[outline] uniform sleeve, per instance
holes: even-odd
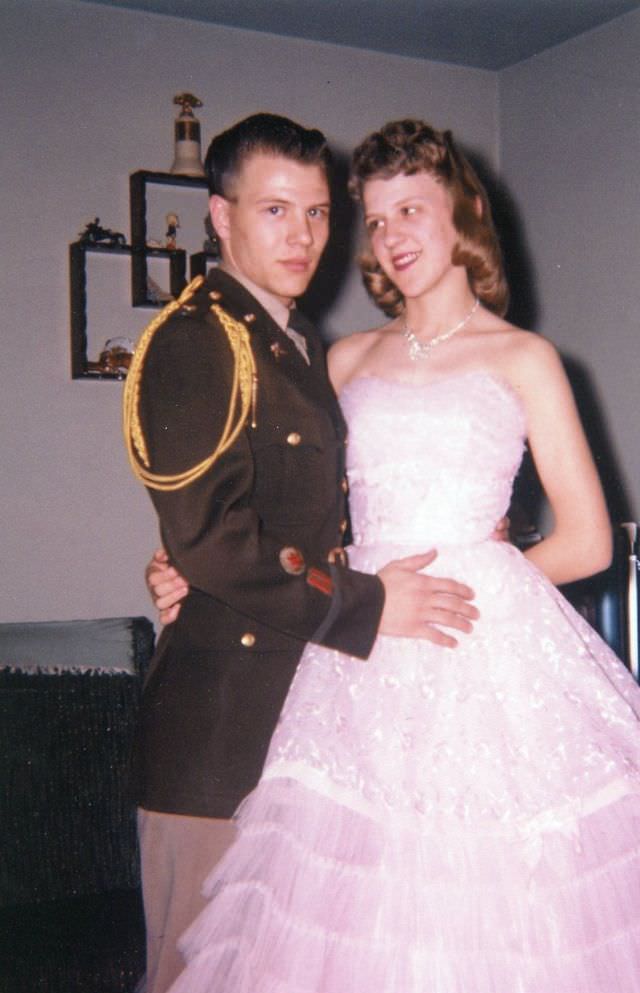
[[[173,563],[194,587],[252,619],[303,641],[313,641],[364,658],[369,654],[376,635],[384,600],[384,589],[379,579],[335,564],[305,562],[299,565],[283,546],[282,538],[271,533],[250,503],[254,482],[254,461],[245,431],[241,431],[237,440],[206,473],[182,489],[168,492],[149,490],[161,523],[162,537]],[[140,413],[153,471],[168,474],[183,471],[207,456],[215,447],[226,423],[233,367],[226,339],[201,321],[175,317],[157,333],[147,355],[141,386]]]

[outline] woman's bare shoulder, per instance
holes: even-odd
[[[329,374],[336,393],[356,374],[370,350],[379,343],[385,328],[375,328],[350,334],[336,341],[330,348],[328,354],[328,362]]]
[[[497,363],[505,374],[535,376],[543,375],[555,371],[561,363],[557,350],[550,340],[538,333],[523,329],[498,318],[494,318],[479,337],[477,342],[479,349],[486,349],[487,356]]]
[[[524,330],[508,325],[504,338],[502,353],[506,364],[516,373],[525,374],[536,378],[557,373],[562,364],[557,348],[549,339],[538,333]]]
[[[541,405],[551,404],[552,398],[567,403],[570,392],[562,360],[556,347],[549,339],[538,333],[525,330],[506,324],[501,334],[495,336],[488,354],[492,368],[521,396],[529,415],[533,415]]]

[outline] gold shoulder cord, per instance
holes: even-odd
[[[225,426],[215,449],[205,459],[183,472],[171,475],[155,474],[149,468],[150,460],[139,417],[140,386],[146,353],[154,334],[172,314],[185,306],[204,281],[204,277],[198,276],[187,286],[178,299],[169,303],[145,329],[136,347],[125,382],[123,401],[123,428],[129,461],[135,476],[148,488],[163,491],[174,491],[185,487],[203,475],[234,442],[243,428],[251,410],[252,418],[251,423],[255,428],[255,407],[257,392],[257,374],[248,331],[243,323],[235,319],[215,303],[211,307],[222,325],[234,357],[234,374]]]

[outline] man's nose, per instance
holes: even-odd
[[[289,236],[289,240],[298,244],[309,245],[313,243],[313,233],[310,219],[306,216],[297,218],[293,221]]]

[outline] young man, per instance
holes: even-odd
[[[329,228],[329,155],[324,135],[274,115],[258,113],[213,139],[206,160],[212,221],[221,246],[223,264],[144,334],[127,383],[126,418],[132,460],[155,505],[168,558],[190,586],[176,619],[162,634],[144,691],[136,760],[144,896],[148,933],[147,993],[164,993],[183,965],[175,941],[202,906],[201,883],[231,838],[230,816],[257,782],[274,727],[305,643],[312,640],[366,660],[377,632],[449,640],[433,623],[468,631],[477,612],[469,602],[473,593],[461,584],[418,574],[434,554],[391,563],[375,577],[349,570],[340,547],[346,525],[345,426],[326,372],[322,345],[293,302],[309,285],[327,241]]]

